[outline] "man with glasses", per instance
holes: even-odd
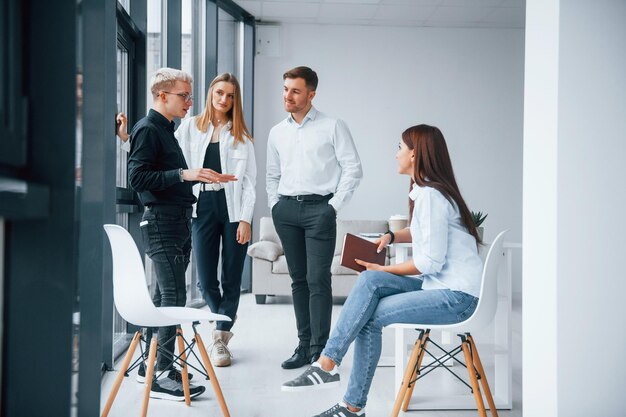
[[[235,177],[228,174],[221,174],[209,169],[189,169],[174,134],[174,118],[181,118],[185,116],[192,104],[191,86],[192,78],[185,72],[169,68],[162,68],[155,73],[151,81],[153,104],[148,114],[135,125],[130,134],[130,153],[128,163],[128,176],[130,185],[138,194],[141,201],[146,208],[140,224],[144,246],[153,263],[157,281],[153,301],[156,307],[186,306],[185,272],[188,265],[191,246],[190,223],[192,205],[197,201],[192,191],[192,184],[199,181],[208,183],[234,181]],[[151,397],[181,401],[185,399],[180,371],[173,368],[176,326],[158,328],[158,344],[161,348],[157,357],[157,374],[162,376],[152,383]],[[190,385],[190,395],[194,397],[203,393],[206,387]],[[145,368],[141,365],[137,380],[145,379]],[[152,329],[147,329],[148,346],[152,336]]]

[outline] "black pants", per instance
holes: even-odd
[[[240,222],[230,222],[228,215],[224,190],[200,192],[197,207],[197,217],[192,220],[192,235],[194,255],[198,270],[198,284],[204,299],[212,312],[226,315],[231,318],[232,322],[218,321],[216,325],[216,330],[230,331],[233,326],[239,303],[241,290],[242,273],[248,244],[239,244],[236,239],[236,233]],[[221,279],[218,280],[218,267],[220,243],[222,244],[222,258]]]
[[[146,253],[152,261],[157,280],[153,297],[153,302],[156,307],[185,306],[186,302],[186,295],[185,274],[189,261],[191,246],[190,222],[191,208],[187,208],[175,206],[154,206],[145,210],[141,224],[142,236]],[[157,370],[165,370],[172,368],[173,356],[175,345],[176,326],[158,328],[158,345],[164,349],[159,350],[157,358]],[[147,341],[149,346],[154,329],[147,329]]]
[[[336,239],[336,214],[333,207],[327,203],[332,194],[312,201],[300,201],[282,196],[272,209],[273,221],[284,250],[291,279],[293,300],[300,345],[309,348],[312,354],[321,352],[329,337],[332,309],[331,266],[333,258]]]

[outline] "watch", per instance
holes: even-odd
[[[395,238],[395,233],[390,230],[389,230],[384,234],[389,234],[391,238],[390,242],[388,243],[392,244],[394,242]]]

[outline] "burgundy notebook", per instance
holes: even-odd
[[[344,238],[342,249],[340,265],[361,272],[365,270],[365,268],[355,262],[355,258],[360,260],[381,265],[385,265],[386,249],[385,247],[379,254],[377,251],[378,246],[374,243],[370,241],[349,233],[347,233]]]

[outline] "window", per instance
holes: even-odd
[[[7,1],[1,1],[0,6],[0,58],[0,165],[5,165],[13,167],[20,167],[26,164],[26,136],[22,125],[23,117],[22,110],[26,102],[22,100],[21,49],[21,35],[19,29],[21,23],[20,8]]]
[[[225,72],[233,73],[236,77],[241,78],[240,70],[241,66],[238,58],[241,49],[239,45],[241,37],[239,33],[241,23],[228,13],[220,8],[218,12],[218,45],[217,68],[218,74]]]
[[[181,5],[181,69],[189,74],[193,77],[195,83],[198,78],[194,71],[194,64],[195,52],[192,47],[192,31],[193,27],[192,20],[192,0],[182,0]],[[191,117],[198,113],[197,104],[197,100],[194,100],[192,108],[186,115],[185,118]]]
[[[146,112],[150,109],[153,101],[150,89],[151,78],[155,71],[163,66],[163,42],[163,32],[162,11],[163,5],[161,0],[147,0],[147,23],[146,52],[146,67],[147,75],[146,79],[147,83],[146,87]]]

